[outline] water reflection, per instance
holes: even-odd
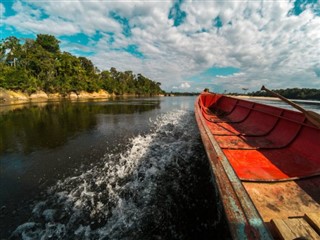
[[[28,220],[30,212],[29,207],[33,205],[36,200],[45,196],[47,187],[53,185],[58,181],[70,176],[76,176],[95,166],[101,166],[105,154],[118,156],[130,145],[131,139],[139,136],[143,136],[151,131],[152,122],[164,113],[174,111],[179,108],[192,111],[195,98],[186,97],[172,98],[163,98],[143,98],[115,99],[110,101],[90,102],[49,102],[38,104],[33,103],[22,105],[0,106],[0,230],[1,234],[8,235],[20,224]]]
[[[156,108],[160,108],[160,101],[155,99],[142,101],[144,100],[139,99],[135,101],[116,101],[94,102],[69,102],[69,101],[45,103],[34,105],[21,105],[7,107],[7,111],[1,110],[0,115],[0,154],[6,153],[19,152],[26,154],[30,153],[38,149],[49,148],[54,148],[62,145],[70,138],[83,131],[93,129],[97,124],[97,115],[102,114],[106,115],[129,114],[140,113],[152,110]]]
[[[157,115],[160,110],[160,98],[140,99],[116,99],[108,101],[74,102],[67,101],[57,102],[34,103],[5,106],[0,106],[0,227],[1,239],[4,228],[8,233],[18,224],[26,220],[26,212],[31,201],[49,186],[69,175],[73,175],[100,162],[106,151],[111,153],[122,150],[132,136],[148,131],[149,116]]]

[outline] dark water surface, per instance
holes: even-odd
[[[51,239],[227,239],[228,235],[219,200],[212,181],[208,164],[194,116],[193,107],[195,97],[169,97],[167,98],[136,98],[86,102],[55,102],[39,104],[18,105],[8,107],[0,106],[0,162],[1,166],[0,181],[0,239]]]

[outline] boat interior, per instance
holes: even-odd
[[[221,95],[216,95],[215,98],[207,98],[205,94],[201,99],[203,103],[203,115],[207,122],[208,127],[226,156],[236,171],[239,178],[245,181],[274,181],[305,178],[313,176],[320,175],[320,130],[311,124],[302,113],[274,107],[240,99],[225,97]]]
[[[297,239],[302,236],[308,237],[304,239],[320,239],[320,129],[310,123],[303,113],[226,96],[217,94],[201,94],[199,98],[199,104],[202,116],[206,123],[207,127],[240,180],[264,221],[279,239]],[[306,235],[303,231],[311,233]]]

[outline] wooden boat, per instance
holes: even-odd
[[[217,187],[223,204],[231,235],[233,239],[320,239],[320,129],[307,120],[303,113],[287,110],[250,101],[229,97],[223,95],[204,92],[200,94],[195,103],[195,115]]]

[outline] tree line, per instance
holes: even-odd
[[[38,34],[36,39],[25,39],[23,42],[17,38],[13,36],[1,40],[0,45],[0,88],[15,90],[20,90],[30,94],[37,91],[41,90],[48,93],[59,93],[63,95],[73,92],[85,91],[90,92],[98,91],[102,89],[117,95],[127,94],[148,95],[155,95],[164,93],[160,86],[161,82],[156,82],[149,79],[141,74],[135,74],[131,71],[118,71],[113,67],[109,70],[100,71],[88,58],[75,56],[70,53],[61,51],[58,39],[51,35],[43,34]]]
[[[298,88],[286,88],[288,89],[284,89],[272,90],[275,92],[287,98],[292,99],[314,100],[320,100],[320,89],[299,88]],[[254,92],[251,92],[246,95],[253,96],[258,96],[273,97],[272,95],[264,91],[258,91]]]

